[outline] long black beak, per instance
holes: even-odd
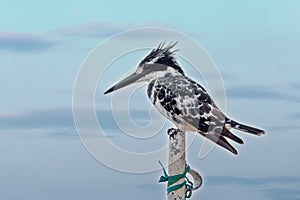
[[[104,94],[107,94],[112,92],[129,85],[136,82],[137,81],[144,76],[142,75],[144,74],[138,74],[134,73],[130,75],[116,84],[106,91],[105,90]]]

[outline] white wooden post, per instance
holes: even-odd
[[[168,163],[169,161],[168,170],[168,175],[171,176],[183,173],[185,169],[186,164],[185,157],[185,133],[179,130],[177,130],[177,134],[172,138],[169,139],[169,156]],[[185,195],[186,189],[187,188],[183,187],[179,189],[168,193],[168,200],[185,200]],[[178,181],[178,182],[174,183],[175,185],[183,182],[186,180],[183,178]]]
[[[172,135],[169,140],[169,149],[168,170],[168,176],[172,176],[176,175],[181,174],[185,171],[186,167],[186,161],[185,140],[185,133],[179,130],[178,129],[176,134]],[[182,187],[176,190],[175,190],[168,193],[168,200],[185,200],[186,191],[186,187]],[[199,189],[201,187],[202,183],[202,178],[200,174],[196,171],[190,168],[188,172],[193,178],[193,190]],[[170,187],[184,182],[186,178],[182,178],[172,185],[170,185]]]

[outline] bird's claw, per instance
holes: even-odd
[[[178,130],[174,128],[170,128],[170,130],[169,128],[167,132],[169,136],[170,141],[172,139],[175,139],[175,137],[177,133]]]

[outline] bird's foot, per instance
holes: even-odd
[[[172,128],[171,128],[167,130],[168,136],[169,134],[169,139],[172,140],[170,139],[175,139],[175,137],[177,133],[178,129]]]

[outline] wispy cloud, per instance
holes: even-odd
[[[142,25],[134,24],[118,24],[109,22],[101,21],[99,22],[95,22],[82,24],[78,24],[70,26],[65,27],[61,29],[55,30],[52,33],[65,37],[75,37],[96,38],[107,37],[124,31],[136,28],[149,27],[169,27],[171,26],[165,23],[155,23],[157,22],[147,23]],[[153,36],[153,32],[149,31],[151,32],[146,32],[142,34],[137,32],[134,36],[133,34],[132,37],[141,37],[145,35],[143,34],[147,34],[147,36]]]
[[[53,32],[61,36],[68,37],[90,37],[95,38],[111,36],[112,35],[128,29],[130,27],[127,25],[118,25],[113,23],[107,22],[93,22],[95,23],[90,23],[75,25],[62,28],[63,29],[56,30]]]
[[[26,136],[30,134],[36,136],[38,135],[49,136],[57,138],[65,137],[69,138],[71,137],[77,136],[77,133],[73,118],[72,109],[70,108],[52,108],[54,109],[35,110],[35,111],[20,113],[4,115],[0,115],[0,129],[2,133],[9,133],[7,134],[16,133],[26,133]],[[101,121],[102,128],[108,131],[113,130],[118,128],[113,119],[111,111],[103,110],[97,110],[97,114]],[[85,133],[86,135],[91,136],[95,136],[95,135],[92,129]],[[109,134],[104,137],[114,137],[113,135]]]
[[[285,133],[295,131],[299,132],[300,130],[300,125],[296,124],[285,124],[281,125],[275,125],[267,127],[266,126],[267,130],[271,130],[272,132],[276,132]]]
[[[5,115],[1,115],[0,118],[1,123],[0,124],[0,129],[26,129],[45,128],[60,127],[69,128],[73,128],[74,126],[72,112],[70,108],[57,108],[55,109],[43,110],[39,110],[28,112],[15,114]]]
[[[57,44],[56,42],[52,41],[51,40],[44,37],[26,33],[14,32],[0,32],[0,50],[4,50],[18,52],[31,52],[43,50],[48,49]]]
[[[163,23],[157,23],[153,22],[140,25],[136,24],[119,24],[103,21],[98,21],[100,22],[95,22],[80,24],[69,26],[40,34],[40,35],[33,34],[20,32],[0,32],[0,50],[10,51],[17,52],[34,52],[48,49],[61,43],[60,41],[65,41],[69,38],[75,38],[79,37],[86,38],[105,38],[124,31],[136,28],[149,27],[171,27],[167,24]],[[164,34],[153,30],[151,31],[141,31],[137,33],[129,35],[133,38],[137,37],[154,36]]]
[[[300,117],[300,112],[295,112],[290,114],[287,116],[291,119],[298,119],[299,121]]]
[[[300,102],[300,96],[294,95],[277,90],[275,90],[272,88],[265,86],[236,86],[238,87],[234,87],[227,89],[228,98],[229,97],[244,99],[260,99],[265,100],[280,101],[299,102]]]
[[[277,188],[272,188],[264,189],[260,190],[263,192],[263,197],[264,195],[267,199],[274,200],[299,200],[300,198],[300,189],[281,188],[276,187]]]
[[[52,130],[57,129],[61,130],[66,129],[75,129],[73,117],[72,108],[56,108],[52,109],[44,109],[21,113],[5,115],[0,115],[0,130],[6,130],[29,129],[39,129]],[[103,127],[107,130],[118,129],[118,126],[115,121],[112,111],[103,109],[97,109],[96,112],[99,121]],[[137,124],[143,124],[149,120],[148,110],[131,110],[130,112],[134,119],[137,119]],[[117,110],[115,115],[123,115],[124,112],[127,112],[127,110]]]
[[[283,200],[281,199],[289,200],[293,200],[300,199],[300,177],[274,177],[252,178],[241,177],[227,176],[211,176],[206,179],[204,184],[206,184],[210,187],[222,185],[236,185],[240,186],[247,187],[252,191],[256,191],[260,192],[262,196],[263,196],[267,199],[274,200]]]
[[[205,184],[212,185],[222,185],[226,184],[239,185],[252,185],[254,186],[272,184],[299,184],[300,186],[300,177],[273,177],[253,178],[241,177],[229,176],[210,176],[205,180]]]
[[[289,84],[289,86],[295,89],[300,89],[300,82],[296,82]]]

